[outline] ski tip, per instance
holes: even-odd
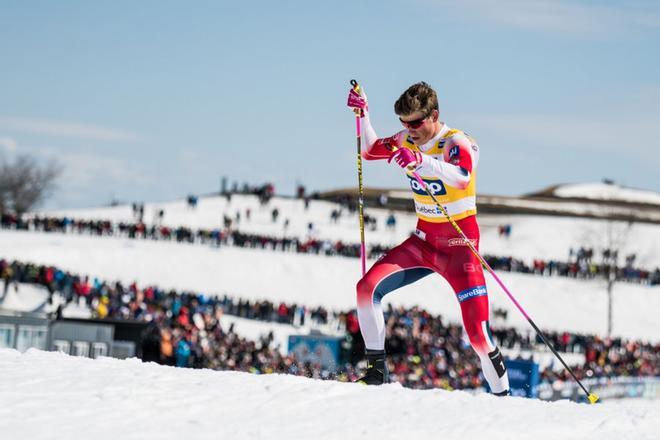
[[[599,400],[599,396],[595,394],[591,393],[588,395],[588,399],[590,403],[590,404],[594,404]]]

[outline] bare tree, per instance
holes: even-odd
[[[55,188],[55,182],[61,173],[62,169],[57,163],[53,162],[41,165],[32,156],[23,154],[16,157],[12,162],[0,161],[0,212],[13,211],[19,216],[39,205]]]
[[[591,226],[586,232],[586,243],[602,255],[602,265],[604,272],[606,284],[607,298],[607,336],[611,336],[613,325],[613,300],[614,288],[617,278],[620,259],[631,246],[631,235],[634,225],[633,221],[624,222],[626,221],[605,220],[596,226]],[[635,254],[631,254],[626,257],[627,262],[632,262],[635,258]]]
[[[611,337],[613,322],[613,294],[614,284],[617,278],[617,272],[619,257],[626,245],[633,225],[633,222],[615,224],[614,222],[608,221],[605,229],[604,240],[605,249],[603,252],[603,262],[606,266],[608,305],[607,335]]]

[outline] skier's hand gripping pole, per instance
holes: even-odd
[[[592,404],[596,403],[599,399],[598,395],[589,392],[566,363],[535,323],[518,302],[487,262],[481,255],[456,222],[451,217],[444,206],[440,204],[427,185],[421,178],[417,172],[413,171],[412,174],[415,179],[427,193],[461,237],[472,252],[479,260],[483,267],[488,271],[518,309],[527,320],[543,341],[550,349],[577,383],[586,395],[589,402]]]
[[[363,188],[362,165],[361,138],[361,118],[363,114],[366,103],[362,97],[361,88],[355,79],[349,81],[352,88],[350,91],[347,105],[352,108],[355,113],[356,121],[357,157],[358,187],[358,209],[360,233],[360,253],[362,276],[366,274],[366,252],[363,208],[364,210],[364,195]]]

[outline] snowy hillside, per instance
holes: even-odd
[[[354,259],[224,247],[219,249],[206,246],[70,234],[22,232],[1,230],[0,235],[0,257],[51,265],[80,274],[98,277],[107,281],[117,280],[209,294],[222,294],[251,299],[265,299],[345,310],[355,307],[355,284],[359,278],[359,262]],[[602,248],[608,231],[627,235],[627,243],[620,255],[636,252],[639,267],[653,268],[660,265],[660,226],[636,224],[629,230],[622,224],[585,219],[521,215],[508,217],[483,215],[479,217],[482,230],[481,252],[498,255],[511,255],[530,263],[535,258],[567,260],[569,249],[581,246]],[[224,197],[201,198],[196,209],[192,209],[183,201],[145,205],[145,221],[152,221],[160,209],[164,210],[164,223],[171,226],[183,225],[193,228],[218,228],[223,215],[242,214],[238,228],[243,231],[276,235],[287,234],[302,237],[307,235],[309,222],[313,223],[313,233],[320,237],[354,243],[358,238],[356,216],[345,213],[337,224],[330,221],[330,214],[339,205],[314,200],[306,211],[301,200],[275,198],[266,206],[261,206],[255,196],[234,195],[230,202]],[[539,325],[550,330],[568,330],[602,335],[606,332],[607,300],[605,283],[601,280],[585,281],[559,277],[545,277],[503,272],[501,277]],[[614,335],[653,341],[660,340],[660,323],[653,312],[660,309],[660,289],[635,284],[617,283],[614,293]],[[384,301],[407,306],[419,305],[454,322],[460,322],[459,308],[447,283],[435,274],[417,283],[387,296]],[[398,213],[395,231],[384,231],[385,218],[390,214],[387,210],[369,209],[369,213],[378,219],[379,230],[366,232],[368,242],[394,244],[406,238],[415,225],[415,215]],[[80,218],[135,222],[130,205],[47,213]],[[530,327],[488,275],[491,306],[509,311],[507,324],[527,331]],[[498,226],[507,223],[512,225],[511,238],[499,237]],[[281,212],[277,221],[272,222],[271,211],[275,207]],[[288,230],[282,228],[285,217],[290,219]],[[246,209],[252,211],[250,220],[246,219]]]
[[[599,250],[608,246],[607,235],[611,231],[626,238],[621,255],[637,253],[636,264],[642,268],[653,269],[660,266],[660,226],[637,223],[628,229],[626,223],[564,217],[528,215],[479,215],[482,236],[481,247],[483,253],[496,255],[511,256],[530,262],[533,258],[555,259],[566,262],[570,249],[582,246]],[[144,221],[151,224],[155,221],[159,210],[164,210],[163,224],[174,227],[181,226],[212,229],[221,227],[223,215],[235,218],[236,213],[240,213],[241,221],[233,226],[241,231],[265,234],[276,236],[289,235],[303,238],[308,236],[308,224],[313,223],[313,235],[320,239],[341,240],[347,243],[359,242],[358,215],[350,215],[345,211],[337,224],[330,221],[330,213],[338,208],[338,204],[322,201],[311,201],[310,208],[305,210],[303,201],[276,197],[266,206],[260,206],[256,196],[234,195],[229,203],[225,197],[201,198],[196,209],[189,208],[184,200],[145,205]],[[397,223],[395,230],[386,230],[384,226],[390,211],[368,207],[367,213],[377,219],[378,231],[366,231],[367,243],[394,245],[408,237],[415,227],[416,217],[411,213],[396,213]],[[45,212],[49,216],[69,216],[76,219],[92,219],[133,222],[135,218],[129,205],[122,206]],[[498,226],[511,223],[512,233],[508,239],[498,236]],[[271,212],[275,207],[281,212],[276,222],[272,221]],[[251,212],[251,218],[247,221],[245,213],[248,208]],[[284,229],[284,220],[289,218],[289,227]]]
[[[13,350],[0,349],[0,430],[3,440],[80,439],[170,439],[193,438],[293,440],[298,439],[396,439],[417,438],[530,440],[582,439],[617,440],[627,439],[654,440],[660,427],[660,400],[641,400],[609,402],[593,406],[562,401],[553,403],[517,398],[498,398],[487,394],[473,395],[458,391],[413,391],[395,384],[375,387],[278,375],[257,376],[245,373],[182,369],[140,363],[137,359],[122,361],[106,358],[93,360],[34,350],[21,354]]]
[[[660,205],[660,194],[652,191],[629,188],[614,184],[600,183],[583,183],[581,184],[567,184],[558,186],[553,192],[555,196],[563,198],[579,198],[595,200],[612,201],[619,201],[633,203]]]
[[[314,306],[321,305],[338,311],[355,308],[355,285],[360,276],[359,261],[355,259],[226,247],[220,249],[198,245],[187,245],[165,242],[71,235],[0,231],[0,246],[2,257],[53,265],[77,273],[96,276],[109,281],[118,280],[128,283],[137,280],[140,285],[153,285],[208,294],[224,294],[251,299],[267,299]],[[561,277],[548,277],[502,272],[501,278],[539,325],[544,328],[605,335],[607,319],[607,296],[604,282],[578,280]],[[614,335],[656,341],[660,339],[660,321],[656,318],[660,306],[660,289],[635,284],[617,283],[614,294]],[[411,306],[419,305],[454,322],[460,322],[460,311],[454,295],[446,281],[434,274],[386,296],[384,302]],[[507,324],[528,331],[529,325],[487,274],[491,306],[509,310]]]

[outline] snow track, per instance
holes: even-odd
[[[279,375],[258,376],[244,373],[183,369],[146,364],[134,359],[121,361],[107,358],[93,360],[34,350],[21,354],[13,350],[0,349],[0,435],[4,440],[79,439],[180,439],[184,438],[320,440],[331,439],[422,439],[555,440],[560,439],[637,440],[656,439],[660,426],[660,401],[623,401],[591,406],[564,401],[551,403],[520,398],[498,398],[487,394],[473,395],[459,391],[451,392],[439,390],[415,391],[392,385],[373,387]]]

